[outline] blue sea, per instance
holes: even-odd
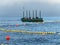
[[[4,32],[0,29],[0,45],[2,44],[11,45],[60,45],[60,33],[52,34],[40,35],[42,34],[30,34],[18,32],[19,33],[15,32]],[[34,22],[36,23],[34,23],[30,22],[32,23],[25,22],[27,23],[21,22],[19,17],[6,17],[2,18],[1,16],[0,21],[0,28],[9,30],[25,30],[23,31],[27,30],[25,31],[38,32],[60,32],[60,17],[53,17],[55,18],[51,17],[50,18],[48,17],[44,17],[44,22],[42,23],[37,22],[39,23]],[[10,36],[10,40],[8,41],[6,40],[6,36],[9,35]],[[16,24],[19,24],[19,26],[16,26]]]

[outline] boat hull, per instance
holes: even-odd
[[[35,19],[26,19],[22,18],[21,21],[24,22],[43,22],[43,18]]]

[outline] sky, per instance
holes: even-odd
[[[20,17],[18,16],[22,17],[22,11],[25,10],[31,10],[29,11],[36,10],[41,10],[42,14],[42,17],[60,17],[60,0],[0,0],[0,17],[15,17],[13,16],[18,17]],[[24,6],[24,10],[23,8]]]

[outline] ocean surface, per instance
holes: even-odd
[[[44,17],[44,22],[42,23],[37,22],[39,23],[31,23],[33,22],[29,23],[28,22],[24,23],[20,21],[19,22],[20,18],[10,18],[12,19],[8,18],[0,18],[0,41],[0,45],[2,44],[11,45],[60,45],[60,33],[52,34],[40,35],[42,34],[30,34],[18,32],[19,33],[15,32],[3,32],[1,29],[2,27],[2,29],[13,30],[25,30],[23,31],[27,30],[25,31],[38,32],[60,32],[60,20],[59,22],[60,18],[54,18],[56,19],[52,18],[48,19],[48,20],[45,18]],[[10,40],[8,41],[6,40],[6,36],[9,35],[10,36]],[[15,26],[18,24],[20,26]]]

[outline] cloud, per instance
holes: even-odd
[[[56,4],[60,4],[60,0],[30,0],[30,2],[36,2],[45,3]]]
[[[60,3],[60,0],[49,0],[50,3]]]
[[[60,3],[60,0],[0,0],[0,6],[7,5],[12,5],[16,3],[21,4],[29,2],[37,2],[48,3],[52,4],[53,2],[53,4],[56,3]]]
[[[21,10],[22,10],[22,8],[24,5],[25,9],[27,9],[27,10],[33,10],[33,9],[36,9],[39,10],[40,9],[42,10],[42,14],[43,16],[57,16],[57,15],[60,16],[60,13],[59,12],[60,12],[60,6],[58,5],[59,4],[60,0],[0,0],[0,16],[18,16],[19,15],[20,16],[22,11]],[[54,4],[54,5],[50,5],[50,4]],[[57,4],[56,3],[57,3]],[[55,5],[56,4],[56,5]]]
[[[16,3],[22,4],[20,3],[22,3],[30,1],[28,0],[0,0],[0,6],[8,5],[12,5]]]
[[[60,2],[60,0],[40,0],[40,2],[46,2],[52,4],[59,4]]]

